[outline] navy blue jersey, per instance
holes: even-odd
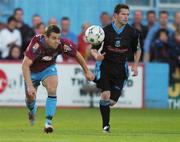
[[[137,46],[138,42],[139,34],[135,29],[128,24],[127,24],[123,27],[121,32],[118,33],[114,27],[113,28],[113,23],[109,25],[103,28],[103,29],[105,33],[105,37],[103,47],[101,53],[107,53],[105,54],[105,58],[104,60],[112,61],[112,62],[124,64],[127,60],[128,57],[130,53],[133,53],[137,51]],[[99,49],[101,45],[97,45],[99,46],[93,46],[92,49]]]

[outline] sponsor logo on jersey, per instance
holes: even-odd
[[[45,56],[41,58],[43,59],[41,60],[46,61],[51,61],[53,59],[52,56]]]

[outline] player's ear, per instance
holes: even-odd
[[[118,13],[114,13],[113,16],[115,19],[116,19],[118,15],[116,14]]]

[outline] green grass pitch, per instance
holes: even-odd
[[[136,109],[111,109],[111,133],[107,134],[103,133],[101,129],[101,119],[100,114],[98,109],[86,109],[88,108],[80,109],[64,109],[58,108],[56,115],[53,120],[53,125],[55,129],[54,133],[50,134],[46,134],[42,131],[44,124],[45,113],[44,112],[44,108],[39,108],[38,110],[36,123],[33,127],[29,125],[27,118],[27,112],[25,108],[14,108],[0,107],[0,142],[180,142],[180,110],[158,110]]]

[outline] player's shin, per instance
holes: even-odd
[[[46,124],[51,125],[52,123],[52,119],[55,114],[56,110],[56,108],[57,98],[55,94],[50,94],[52,95],[49,94],[46,101],[46,109],[45,107],[46,111]]]
[[[26,97],[26,107],[28,108],[29,112],[28,113],[28,117],[30,124],[30,125],[34,125],[35,121],[36,114],[37,110],[36,100],[35,99],[30,101],[30,99],[29,101]]]
[[[103,129],[105,126],[109,126],[110,114],[110,100],[100,100],[100,110],[102,118],[103,124]]]
[[[35,116],[36,114],[37,109],[36,100],[30,101],[26,99],[25,103],[26,101],[26,106],[31,114]]]

